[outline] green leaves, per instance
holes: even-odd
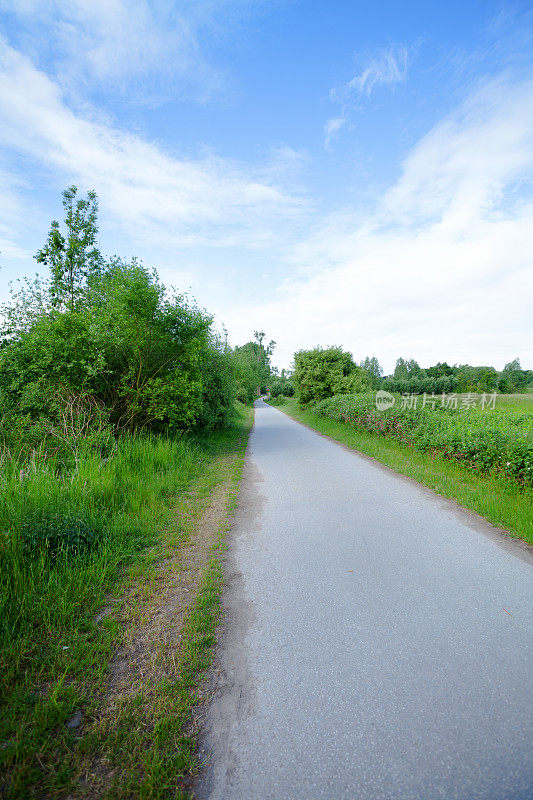
[[[497,471],[526,485],[533,485],[533,415],[529,413],[520,414],[512,411],[498,410],[485,411],[469,408],[455,410],[441,408],[438,403],[434,409],[429,406],[413,409],[394,406],[386,411],[381,411],[376,408],[374,395],[343,395],[330,398],[314,405],[311,410],[315,413],[379,435],[392,437],[418,451],[436,451],[475,470],[483,472]]]
[[[270,382],[271,374],[270,358],[275,346],[275,341],[270,341],[268,345],[264,345],[265,337],[265,332],[254,331],[255,341],[251,341],[242,346],[235,348],[234,355],[235,372],[237,385],[237,399],[244,403],[251,403],[262,391],[266,391]]]
[[[318,348],[300,351],[295,354],[295,368],[293,379],[299,403],[304,406],[340,393],[369,391],[371,380],[367,372],[355,364],[351,354],[343,351],[341,347],[332,347],[328,349]]]
[[[35,256],[37,262],[49,266],[51,275],[50,286],[50,300],[53,307],[60,309],[68,308],[74,310],[82,302],[90,280],[100,274],[104,261],[96,245],[98,229],[97,224],[98,204],[96,195],[93,191],[88,192],[87,199],[77,199],[77,188],[72,186],[63,192],[63,205],[65,212],[65,220],[66,234],[61,234],[58,221],[53,221],[45,245]]]

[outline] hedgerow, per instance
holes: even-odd
[[[533,414],[501,410],[484,411],[476,408],[451,409],[442,407],[437,402],[434,408],[428,405],[423,408],[402,408],[398,402],[390,409],[380,410],[375,406],[375,395],[337,395],[312,405],[308,409],[319,416],[327,417],[375,434],[391,437],[416,450],[427,452],[440,452],[446,457],[462,463],[472,469],[482,472],[497,472],[527,485],[533,485]]]

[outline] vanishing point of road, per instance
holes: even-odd
[[[297,423],[278,410],[258,401],[228,558],[228,581],[224,599],[225,620],[216,660],[213,698],[207,710],[205,747],[206,767],[196,794],[202,800],[533,800],[532,638],[532,561],[525,546],[504,537],[487,523],[411,481]]]

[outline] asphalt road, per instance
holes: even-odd
[[[504,539],[480,519],[421,487],[313,432],[259,401],[229,552],[228,584],[224,599],[226,618],[219,645],[213,699],[207,711],[205,749],[207,765],[197,790],[197,798],[215,800],[531,800],[533,796],[531,644],[533,640],[531,559],[523,546]]]

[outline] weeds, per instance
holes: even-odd
[[[176,525],[175,504],[195,479],[206,471],[216,455],[234,447],[236,439],[243,436],[243,414],[237,426],[205,437],[169,439],[149,436],[123,436],[110,458],[90,450],[80,454],[75,469],[67,470],[54,460],[19,459],[8,453],[3,456],[4,481],[0,489],[0,739],[0,769],[5,778],[0,784],[0,794],[12,799],[36,796],[60,795],[68,790],[75,772],[71,755],[76,750],[80,733],[65,724],[79,711],[84,721],[94,716],[107,681],[109,664],[123,631],[115,614],[98,615],[105,603],[119,608],[129,582],[148,579],[147,591],[156,591],[149,579],[159,552],[162,530],[175,530],[174,547],[183,539]]]

